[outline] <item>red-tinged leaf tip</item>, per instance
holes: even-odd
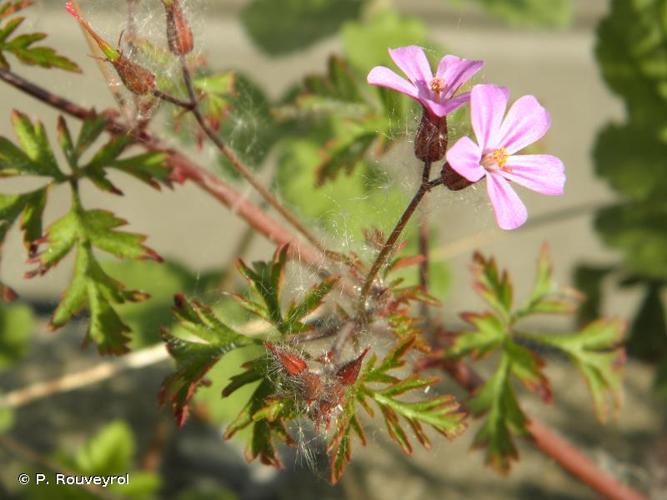
[[[307,369],[307,365],[304,359],[294,353],[290,353],[277,347],[270,342],[266,342],[265,345],[268,350],[270,350],[275,357],[288,374],[292,376],[296,376],[301,374]]]
[[[344,385],[351,385],[355,383],[358,377],[364,359],[371,347],[367,347],[357,358],[345,364],[337,370],[336,375],[337,379]]]
[[[155,251],[151,249],[147,248],[145,253],[144,258],[149,260],[153,260],[159,263],[163,263],[164,259]]]
[[[14,301],[18,298],[18,294],[11,288],[3,285],[0,285],[0,289],[2,292],[2,300],[6,303],[10,303]]]
[[[178,309],[183,309],[186,302],[185,296],[181,293],[178,293],[174,295],[174,306]]]
[[[69,14],[73,16],[76,19],[80,21],[81,19],[80,15],[76,8],[71,1],[68,1],[65,6],[65,7]]]

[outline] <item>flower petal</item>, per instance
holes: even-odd
[[[407,95],[416,99],[418,95],[418,91],[416,87],[387,67],[381,66],[376,66],[368,74],[367,80],[370,85],[385,87],[392,89]]]
[[[527,211],[525,206],[511,186],[508,181],[499,175],[490,173],[486,176],[487,184],[487,191],[490,199],[493,206],[497,222],[500,228],[506,230],[510,230],[515,229],[523,224],[527,218]]]
[[[464,84],[483,67],[483,61],[469,60],[464,59],[451,55],[445,55],[438,65],[437,76],[443,79],[447,88],[444,98],[449,98]]]
[[[423,48],[414,45],[393,49],[389,49],[389,54],[394,62],[406,75],[415,86],[418,82],[430,82],[433,78],[432,71],[428,60],[424,52]]]
[[[486,171],[480,164],[482,153],[478,145],[468,137],[463,137],[456,142],[448,151],[446,157],[449,164],[455,171],[467,179],[472,182],[478,182],[486,173]]]
[[[493,85],[484,84],[482,85],[475,85],[472,90],[470,99],[471,105],[471,117],[472,127],[477,138],[478,143],[483,150],[495,148],[496,140],[506,108],[509,95],[509,91],[507,88]]]
[[[470,92],[465,92],[454,97],[447,99],[444,103],[444,108],[445,114],[449,114],[470,101]]]
[[[527,95],[520,98],[513,104],[501,126],[498,136],[497,144],[493,147],[503,147],[507,150],[508,154],[513,154],[519,151],[542,138],[548,130],[550,126],[550,116],[547,110],[541,106],[534,96]]]
[[[552,196],[562,195],[566,178],[564,171],[564,166],[561,160],[555,156],[549,155],[535,154],[537,155],[517,155],[508,157],[505,167],[509,167],[509,171],[505,170],[498,172],[505,178],[539,193]]]

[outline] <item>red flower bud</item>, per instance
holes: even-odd
[[[280,364],[290,376],[297,376],[303,373],[307,369],[307,365],[304,359],[299,356],[298,355],[279,348],[270,342],[266,342],[265,345],[273,354]]]
[[[191,28],[187,19],[178,0],[162,0],[166,12],[167,28],[167,38],[170,51],[174,54],[178,56],[186,55],[192,51],[194,47],[193,35]]]
[[[336,372],[336,376],[342,385],[351,385],[355,383],[358,377],[362,364],[363,360],[369,351],[370,347],[367,347],[358,357],[340,367]]]
[[[444,184],[447,188],[453,191],[461,190],[473,184],[473,183],[461,175],[457,172],[447,163],[445,163],[442,173]]]
[[[437,117],[424,109],[422,117],[415,139],[415,154],[417,158],[425,162],[433,162],[441,160],[446,155],[448,140],[448,131],[446,117]]]

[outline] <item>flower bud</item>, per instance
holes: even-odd
[[[167,30],[167,35],[168,45],[171,52],[178,56],[186,55],[192,51],[194,47],[193,34],[187,19],[178,0],[162,0],[166,12]]]
[[[156,86],[156,79],[154,74],[149,70],[123,56],[121,52],[113,47],[93,30],[92,26],[86,20],[82,18],[78,11],[71,2],[67,2],[66,7],[68,11],[79,23],[95,42],[106,58],[114,67],[126,88],[135,94],[144,95],[152,92]]]
[[[458,191],[470,186],[474,183],[462,176],[457,172],[447,163],[443,166],[442,174],[443,182],[446,187],[452,191]]]
[[[151,93],[156,89],[156,77],[151,71],[134,62],[122,56],[115,61],[111,61],[118,74],[126,88],[136,95],[143,95]]]
[[[445,155],[447,150],[448,136],[447,122],[445,117],[438,117],[430,113],[428,110],[424,109],[422,117],[415,139],[415,154],[417,158],[425,162],[433,162],[441,160]]]

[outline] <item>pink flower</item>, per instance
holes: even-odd
[[[443,117],[458,108],[469,100],[470,93],[464,93],[454,97],[455,92],[468,80],[482,68],[484,62],[467,60],[451,55],[446,55],[440,60],[435,77],[423,49],[417,46],[408,46],[389,50],[389,54],[394,62],[409,79],[409,82],[385,66],[378,66],[372,69],[368,75],[367,80],[370,85],[385,87],[398,91],[420,102],[424,108],[437,117]]]
[[[447,160],[450,166],[469,181],[476,182],[486,175],[487,191],[494,209],[498,225],[503,229],[510,230],[521,226],[527,219],[526,208],[508,181],[514,182],[534,191],[551,196],[562,195],[565,181],[564,166],[561,160],[555,156],[542,154],[516,155],[520,150],[542,138],[550,127],[550,114],[540,105],[535,97],[529,95],[519,98],[505,116],[509,95],[507,88],[491,85],[477,85],[471,90],[470,105],[472,127],[477,139],[477,144],[467,137],[460,139],[447,153]]]

